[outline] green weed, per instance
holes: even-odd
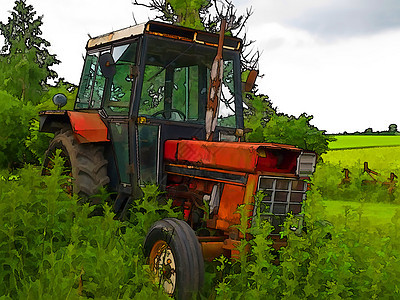
[[[129,299],[137,297],[154,298],[166,298],[162,291],[150,283],[148,267],[142,253],[142,246],[150,216],[155,219],[158,211],[163,212],[169,211],[169,206],[159,206],[155,201],[154,190],[145,191],[145,199],[137,205],[140,209],[135,212],[136,222],[116,222],[111,208],[106,202],[102,204],[104,212],[102,216],[88,217],[96,207],[88,204],[77,205],[77,196],[71,197],[64,192],[61,186],[68,182],[68,177],[62,175],[62,160],[57,156],[50,176],[40,176],[40,170],[31,166],[27,166],[19,171],[17,180],[0,179],[0,295],[16,299],[75,299],[81,297],[100,299]],[[150,205],[146,199],[151,199]],[[157,217],[161,218],[162,213]]]

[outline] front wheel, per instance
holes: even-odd
[[[177,296],[178,299],[191,299],[194,293],[198,291],[202,285],[204,276],[204,263],[200,244],[192,228],[184,221],[172,218],[168,218],[156,222],[150,229],[145,239],[144,248],[145,256],[148,257],[151,272],[154,276],[156,283],[163,288],[166,293],[172,296]]]

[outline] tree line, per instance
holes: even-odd
[[[397,124],[390,124],[387,131],[374,131],[372,128],[368,128],[362,132],[357,131],[353,133],[344,132],[343,135],[386,135],[393,136],[400,135],[400,130],[399,132],[398,128]]]

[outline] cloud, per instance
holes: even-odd
[[[306,30],[309,32],[325,38],[324,39],[349,37],[363,35],[374,34],[382,31],[400,28],[400,1],[396,0],[337,0],[326,2],[324,6],[310,8],[302,13],[302,14],[285,21],[289,25]]]
[[[269,95],[274,105],[278,107],[279,111],[297,116],[304,112],[315,116],[314,123],[318,128],[326,130],[331,133],[358,131],[371,127],[375,130],[386,130],[389,123],[398,123],[398,102],[399,94],[397,81],[400,71],[400,30],[395,30],[373,35],[356,37],[340,40],[334,43],[326,43],[306,31],[275,24],[263,24],[251,33],[258,35],[265,33],[257,42],[257,46],[264,51],[260,62],[261,72],[266,76],[257,82],[261,92]],[[272,47],[278,41],[280,47]]]
[[[286,26],[304,30],[325,40],[329,40],[341,38],[345,38],[363,35],[373,34],[387,30],[400,28],[400,1],[396,0],[320,0],[282,0],[276,1],[254,0],[249,4],[243,1],[237,1],[237,5],[240,11],[251,5],[254,9],[254,13],[249,22],[249,25],[264,23],[279,23]]]

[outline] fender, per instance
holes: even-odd
[[[71,126],[75,136],[79,143],[105,142],[110,140],[107,138],[108,130],[106,126],[99,115],[99,114],[79,112],[73,111],[67,111],[70,120]]]
[[[69,123],[70,124],[75,137],[79,143],[108,142],[108,128],[102,120],[98,113],[94,113],[71,111],[43,111],[39,113],[40,117],[40,127],[39,131],[46,132],[55,132]]]

